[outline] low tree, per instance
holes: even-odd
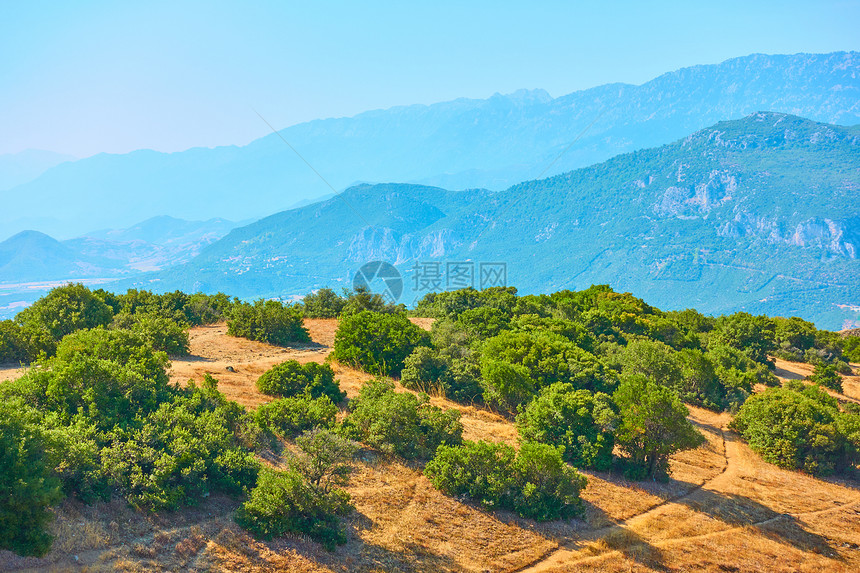
[[[565,461],[577,467],[585,467],[605,470],[611,466],[614,441],[613,431],[617,418],[608,395],[600,393],[594,394],[584,389],[577,390],[571,384],[557,383],[545,388],[517,416],[516,421],[521,439],[526,442],[538,442],[562,447]]]
[[[800,469],[814,475],[827,475],[839,470],[853,467],[860,459],[857,455],[858,433],[857,414],[841,414],[838,409],[838,402],[819,388],[794,381],[781,388],[769,389],[763,393],[750,396],[729,426],[741,434],[753,450],[760,454],[764,460],[787,469]]]
[[[612,397],[619,408],[619,422],[616,434],[616,442],[622,451],[627,454],[629,466],[627,473],[630,477],[645,478],[666,478],[669,472],[668,461],[671,454],[682,450],[696,448],[705,442],[704,436],[685,418],[689,413],[674,391],[651,380],[642,375],[626,375]]]
[[[469,497],[489,509],[510,509],[524,517],[542,521],[573,517],[582,513],[583,507],[579,495],[587,480],[563,461],[560,449],[546,444],[524,443],[518,453],[511,445],[480,441],[465,443],[459,446],[441,446],[434,457],[425,467],[425,474],[436,488],[448,495]]]
[[[459,420],[460,414],[454,410],[445,410],[429,404],[429,399],[426,395],[416,396],[410,393],[395,392],[393,383],[383,380],[375,380],[364,385],[358,397],[350,400],[350,413],[343,422],[344,435],[387,453],[407,458],[430,459],[441,443],[456,444],[461,443],[463,427]]]
[[[295,397],[306,393],[314,399],[324,395],[329,397],[333,403],[339,403],[347,396],[341,390],[330,365],[311,362],[302,364],[295,360],[288,360],[273,367],[260,376],[256,383],[257,389],[265,394],[283,397]]]
[[[53,517],[48,509],[62,498],[60,482],[54,472],[49,453],[49,441],[36,423],[28,420],[28,407],[19,401],[5,401],[0,404],[0,549],[6,549],[25,556],[42,556],[51,548],[52,538],[46,527]]]
[[[340,362],[354,366],[373,374],[399,376],[404,366],[405,360],[418,346],[425,346],[429,344],[429,335],[410,321],[405,314],[391,314],[367,311],[363,311],[343,317],[335,336],[332,358]]]
[[[79,330],[109,325],[113,315],[112,308],[81,283],[71,283],[65,286],[57,287],[18,314],[16,320],[21,324],[45,329],[57,342],[66,335]]]
[[[260,406],[255,413],[257,423],[263,428],[268,429],[285,438],[293,438],[303,432],[317,428],[332,428],[335,424],[338,408],[326,394],[313,399],[308,393],[293,397],[282,398]]]
[[[229,335],[280,345],[310,342],[310,336],[302,321],[302,310],[297,306],[285,305],[278,301],[270,300],[258,300],[252,304],[244,303],[234,303],[227,321]]]
[[[809,380],[821,386],[843,394],[843,383],[842,378],[836,369],[836,366],[822,362],[818,362],[815,366],[813,374],[809,376]]]

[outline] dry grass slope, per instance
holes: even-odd
[[[860,571],[860,483],[835,479],[821,480],[766,465],[726,428],[730,416],[691,407],[691,419],[709,439],[701,448],[674,456],[672,463],[673,478],[667,483],[633,483],[611,474],[588,472],[589,484],[583,495],[588,510],[582,520],[539,524],[505,513],[491,513],[439,494],[421,474],[421,468],[364,452],[348,488],[358,509],[349,520],[349,543],[331,554],[303,537],[290,537],[265,544],[249,537],[230,520],[237,503],[227,498],[211,498],[197,507],[155,516],[130,510],[122,501],[88,507],[68,500],[56,510],[54,550],[44,559],[25,559],[0,551],[0,570],[247,571],[345,572],[356,571],[490,571],[494,572],[605,571]],[[222,392],[251,409],[270,399],[255,390],[256,377],[282,360],[323,361],[330,351],[336,327],[335,320],[308,320],[313,343],[286,349],[227,336],[225,325],[194,328],[191,334],[192,357],[173,361],[171,376],[174,381],[200,380],[207,372],[219,379]],[[434,397],[433,403],[462,410],[466,438],[517,442],[514,425],[494,413]],[[334,364],[343,389],[353,397],[370,375]],[[786,380],[806,376],[807,366],[780,362],[778,374]],[[844,399],[860,400],[860,378],[846,379]],[[0,370],[0,380],[18,375],[18,369]]]

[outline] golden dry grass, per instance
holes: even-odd
[[[155,516],[134,511],[120,501],[87,507],[69,499],[58,508],[52,527],[57,541],[46,559],[25,559],[0,551],[0,570],[245,571],[344,572],[357,571],[716,571],[860,571],[860,484],[843,479],[820,480],[766,464],[725,427],[731,416],[691,407],[690,418],[708,438],[703,447],[673,456],[670,482],[631,482],[609,473],[587,472],[589,483],[582,495],[587,509],[583,519],[539,524],[502,512],[491,513],[438,493],[421,473],[421,468],[364,451],[348,488],[357,510],[348,520],[348,544],[330,553],[300,535],[264,543],[251,538],[231,521],[237,501],[214,496],[195,508]],[[224,325],[194,328],[191,333],[192,357],[173,361],[171,375],[173,381],[201,380],[205,372],[216,376],[225,395],[251,408],[271,399],[255,391],[256,377],[280,360],[323,361],[329,354],[336,328],[335,320],[307,320],[315,345],[280,348],[227,336]],[[433,397],[433,404],[460,409],[467,439],[488,439],[516,444],[517,432],[510,420],[483,409],[455,404],[441,397]],[[371,375],[333,363],[342,387],[352,398]],[[779,362],[778,374],[782,379],[805,377],[809,366]],[[857,377],[845,380],[846,398],[860,397]]]

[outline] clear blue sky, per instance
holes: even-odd
[[[523,88],[543,88],[555,96],[609,82],[642,83],[666,71],[756,53],[825,52],[860,49],[860,1],[737,1],[469,2],[319,2],[119,1],[48,2],[0,0],[0,154],[34,147],[81,156],[145,148],[172,151],[191,147],[246,143],[267,133],[254,108],[279,128],[315,118],[351,115],[365,110],[415,103],[430,103],[461,97],[482,98]]]

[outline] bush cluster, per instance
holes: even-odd
[[[428,334],[410,321],[405,314],[399,313],[390,314],[364,310],[344,317],[341,321],[335,336],[332,358],[374,374],[388,376],[399,376],[404,367],[405,359],[419,346],[427,345],[429,341]]]
[[[523,443],[518,452],[510,445],[480,441],[467,443],[457,446],[441,445],[435,456],[425,467],[425,474],[437,489],[451,496],[463,496],[473,500],[490,509],[506,509],[514,511],[520,516],[541,521],[574,517],[582,513],[583,506],[579,496],[586,483],[586,478],[563,462],[561,448],[530,442]]]
[[[748,441],[751,448],[758,453],[767,461],[787,469],[799,469],[814,475],[827,475],[836,472],[852,471],[860,461],[860,414],[847,412],[840,412],[837,401],[815,386],[806,386],[799,382],[792,382],[781,388],[774,388],[750,397],[730,425]]]
[[[264,394],[282,397],[295,397],[305,394],[313,398],[327,396],[335,404],[340,403],[347,395],[341,391],[333,370],[328,364],[321,364],[314,362],[302,364],[295,360],[289,360],[274,366],[263,374],[256,382],[257,389]]]
[[[270,300],[258,300],[252,304],[248,303],[235,303],[231,310],[227,321],[228,331],[230,335],[278,345],[285,345],[310,342],[310,336],[302,321],[302,310],[297,306],[285,305],[278,301]]]
[[[342,425],[345,435],[386,453],[408,458],[429,459],[441,444],[457,445],[462,441],[462,425],[459,420],[459,412],[452,410],[443,410],[429,404],[429,398],[425,395],[418,397],[412,394],[395,392],[393,382],[379,379],[364,385],[358,397],[349,401],[350,413]]]

